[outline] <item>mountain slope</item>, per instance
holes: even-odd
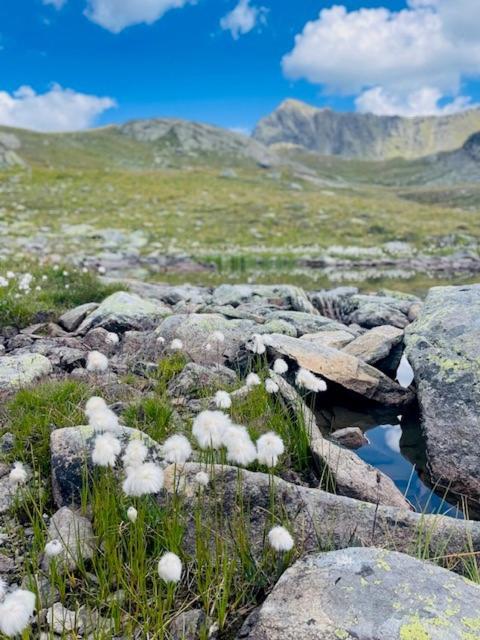
[[[399,157],[413,159],[445,151],[449,151],[460,148],[470,136],[480,130],[480,109],[474,109],[448,116],[405,118],[394,116],[378,116],[370,114],[350,113],[340,113],[327,109],[318,109],[295,100],[286,100],[271,114],[259,122],[253,134],[254,139],[269,146],[279,143],[287,143],[297,145],[320,154],[364,159],[381,160]]]
[[[53,167],[140,169],[146,170],[164,167],[175,167],[207,161],[219,165],[244,163],[268,166],[275,163],[275,153],[251,138],[213,126],[175,119],[154,119],[134,121],[119,126],[113,125],[97,129],[68,133],[41,133],[20,129],[0,127],[0,167],[23,163]]]

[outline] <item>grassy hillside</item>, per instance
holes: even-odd
[[[480,182],[442,181],[441,176],[454,168],[460,176],[464,152],[414,161],[365,162],[320,156],[284,146],[262,163],[263,148],[244,137],[220,131],[172,129],[156,138],[150,129],[133,132],[115,126],[76,134],[46,134],[4,129],[0,134],[0,142],[13,134],[17,142],[14,151],[24,163],[0,170],[0,227],[4,240],[0,249],[0,260],[54,254],[66,257],[132,250],[140,254],[185,252],[199,259],[240,266],[240,279],[249,275],[259,280],[259,270],[244,266],[270,260],[277,277],[279,261],[283,264],[285,275],[293,278],[293,266],[299,257],[362,258],[374,257],[391,243],[407,243],[412,251],[444,253],[475,246],[480,236]],[[469,171],[478,170],[478,163],[469,158]],[[296,281],[304,281],[306,275],[297,269]],[[117,242],[115,234],[123,234],[123,240]]]

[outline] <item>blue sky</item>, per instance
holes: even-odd
[[[247,130],[288,96],[319,106],[408,115],[457,111],[480,103],[480,26],[474,26],[478,0],[416,0],[400,1],[349,0],[343,3],[321,0],[135,0],[2,0],[0,7],[0,122],[41,129],[76,128],[143,117],[176,116]],[[54,123],[56,110],[62,110],[63,126]],[[32,90],[15,93],[23,85]],[[157,14],[148,13],[157,2]],[[458,8],[452,15],[452,4]]]

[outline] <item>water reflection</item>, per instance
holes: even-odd
[[[447,501],[442,490],[435,492],[428,479],[424,439],[421,432],[418,411],[412,409],[400,416],[396,411],[385,407],[359,405],[353,407],[351,402],[348,407],[337,404],[316,410],[319,425],[326,435],[345,427],[358,427],[364,432],[368,440],[367,444],[356,450],[357,454],[366,462],[379,469],[391,478],[417,511],[427,513],[441,513],[456,517],[463,517],[461,511]]]

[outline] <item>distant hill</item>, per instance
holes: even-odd
[[[397,158],[414,159],[445,151],[450,151],[460,148],[470,136],[480,130],[480,109],[474,109],[447,116],[406,118],[395,116],[377,116],[372,114],[346,113],[335,112],[329,109],[318,109],[296,100],[286,100],[271,114],[260,121],[253,134],[254,139],[268,146],[284,143],[296,145],[325,156],[332,156],[376,160],[383,160]]]
[[[68,133],[40,133],[27,130],[0,127],[0,167],[23,163],[59,168],[92,168],[151,169],[166,167],[175,167],[202,162],[223,165],[243,163],[269,166],[275,162],[274,152],[252,138],[214,126],[176,119],[149,119],[129,122],[123,125],[115,125],[83,131]]]

